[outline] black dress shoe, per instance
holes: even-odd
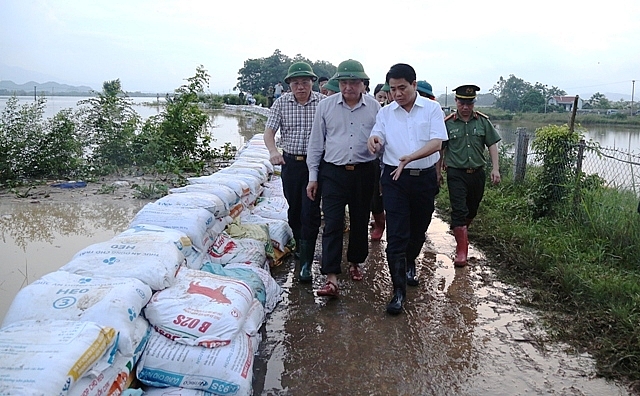
[[[388,304],[386,309],[389,314],[395,315],[399,314],[402,310],[402,305],[404,301],[404,297],[401,290],[398,289],[394,291],[394,295],[392,299]]]

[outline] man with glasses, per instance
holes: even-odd
[[[319,199],[313,200],[308,198],[306,191],[309,173],[306,162],[309,139],[316,109],[320,101],[326,96],[312,90],[313,83],[317,78],[310,65],[304,62],[296,62],[289,67],[285,82],[291,87],[291,92],[285,93],[273,102],[265,128],[264,141],[269,151],[271,164],[282,165],[281,175],[284,193],[288,206],[288,222],[293,232],[300,263],[298,278],[299,282],[312,282],[311,269],[314,257],[315,245],[321,222]],[[282,153],[276,148],[275,134],[280,129],[280,145]]]
[[[449,192],[451,209],[451,225],[456,241],[456,255],[454,261],[454,267],[463,267],[467,265],[468,245],[467,229],[476,215],[483,196],[486,178],[484,168],[486,161],[484,154],[487,146],[491,162],[492,169],[490,175],[492,184],[498,184],[501,179],[499,167],[497,144],[501,139],[486,115],[474,110],[474,104],[476,100],[476,92],[480,90],[478,86],[471,84],[460,86],[454,89],[457,111],[449,115],[445,120],[449,140],[443,144],[444,161],[442,166],[447,173],[447,184]]]
[[[338,81],[340,93],[328,97],[320,102],[316,113],[309,143],[307,162],[309,169],[309,182],[307,188],[307,193],[310,199],[319,200],[320,194],[317,187],[321,185],[322,208],[324,215],[324,225],[322,239],[322,256],[321,273],[327,276],[325,285],[316,292],[320,296],[337,297],[339,293],[337,275],[341,273],[345,206],[349,207],[350,228],[347,255],[347,260],[350,264],[349,275],[354,282],[364,279],[359,265],[364,262],[368,255],[368,238],[369,208],[374,186],[375,172],[379,171],[375,163],[376,155],[369,152],[367,148],[367,140],[376,118],[380,105],[372,96],[365,94],[365,81],[370,80],[359,61],[349,59],[339,64],[336,73],[332,78]]]

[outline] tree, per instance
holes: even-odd
[[[535,89],[531,89],[522,96],[521,102],[521,106],[520,110],[523,112],[543,112],[545,104],[545,98],[541,92]]]
[[[596,93],[592,95],[590,99],[586,102],[591,108],[598,109],[606,109],[611,108],[611,102],[607,99],[605,95],[599,92],[596,92]]]
[[[516,77],[512,73],[507,80],[504,80],[502,76],[495,86],[489,91],[496,96],[496,107],[515,112],[521,110],[521,101],[524,95],[532,88],[531,84],[521,79]]]
[[[244,66],[238,72],[238,82],[234,90],[236,89],[254,94],[260,94],[264,96],[268,96],[268,89],[279,81],[286,85],[283,78],[286,76],[289,66],[295,62],[302,61],[310,64],[316,75],[331,77],[335,72],[337,68],[330,63],[325,61],[312,62],[298,53],[293,59],[281,53],[277,48],[272,55],[266,58],[249,59],[244,62]]]

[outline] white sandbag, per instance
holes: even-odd
[[[267,226],[269,231],[269,236],[272,242],[274,248],[284,251],[286,246],[290,246],[293,239],[293,232],[287,221],[283,220],[263,217],[256,214],[251,214],[249,211],[241,213],[240,220],[243,224],[263,224]]]
[[[228,225],[225,231],[228,235],[235,239],[254,239],[262,242],[265,252],[267,258],[271,260],[275,260],[275,254],[274,247],[269,234],[269,228],[267,224],[261,224],[253,223],[255,224],[244,223],[237,219],[235,221]]]
[[[269,174],[273,174],[274,168],[273,164],[270,162],[269,157],[268,150],[266,156],[253,156],[250,152],[240,153],[236,158],[236,162],[246,162],[253,163],[257,162],[265,166]]]
[[[261,184],[265,183],[268,179],[267,174],[261,170],[253,168],[241,167],[231,165],[231,166],[221,169],[215,173],[222,174],[232,174],[230,175],[239,174],[247,174],[257,178],[260,180]]]
[[[185,233],[191,240],[194,246],[202,251],[206,251],[215,237],[208,232],[210,227],[213,225],[215,217],[208,210],[201,208],[174,208],[158,205],[154,202],[145,205],[135,216],[129,226],[131,228],[137,225],[148,224],[156,225],[166,228],[178,230]]]
[[[119,352],[116,353],[112,364],[105,369],[95,373],[91,370],[74,384],[69,392],[69,396],[93,396],[120,395],[131,381],[135,374],[134,369],[135,365],[141,356],[146,346],[151,334],[151,328],[147,320],[143,316],[138,316],[135,320],[135,327],[134,336],[137,346],[134,352],[133,356],[126,356]]]
[[[238,263],[232,263],[225,266],[225,269],[244,268],[249,269],[257,274],[264,284],[266,295],[264,307],[265,314],[271,313],[282,299],[283,289],[272,276],[269,269],[261,268],[255,266]]]
[[[191,184],[200,184],[221,185],[227,187],[232,190],[238,197],[242,197],[250,194],[251,190],[248,184],[245,182],[236,178],[227,178],[223,181],[221,178],[210,175],[208,176],[204,176],[187,178],[187,181]]]
[[[174,244],[185,257],[189,268],[199,269],[202,264],[203,257],[205,253],[201,251],[192,244],[191,240],[184,232],[177,230],[149,224],[140,224],[126,230],[115,237],[111,240],[120,243],[136,243],[140,240],[145,240],[151,243],[168,244]]]
[[[282,183],[282,179],[279,177],[274,177],[264,185],[262,196],[267,197],[284,197],[284,192]]]
[[[217,348],[207,348],[180,344],[154,332],[151,337],[142,357],[137,366],[137,378],[144,384],[157,387],[168,386],[188,388],[208,391],[215,395],[234,396],[249,396],[252,392],[253,363],[254,359],[253,346],[254,340],[248,335],[241,333],[228,345]]]
[[[4,319],[2,326],[25,320],[54,320],[58,319],[94,322],[102,326],[111,327],[119,332],[118,348],[125,356],[132,356],[137,346],[134,338],[135,320],[151,297],[152,292],[149,286],[134,278],[93,278],[62,271],[55,271],[44,276],[20,290],[14,299]]]
[[[262,186],[260,178],[247,174],[231,174],[219,173],[217,172],[207,177],[213,182],[223,184],[228,183],[228,180],[240,180],[246,182],[250,190],[250,196],[255,200],[260,194],[262,190]]]
[[[239,196],[230,188],[224,185],[207,183],[208,184],[190,184],[182,187],[174,188],[169,190],[169,194],[175,194],[189,192],[196,192],[207,193],[216,195],[223,200],[230,216],[237,217],[244,208]]]
[[[207,259],[212,262],[224,265],[231,263],[242,263],[250,265],[262,266],[266,259],[266,253],[263,242],[248,238],[233,238],[225,232],[219,234],[214,242],[210,247]]]
[[[111,240],[104,242],[93,244],[77,252],[69,262],[60,268],[61,270],[89,277],[106,278],[133,278],[138,279],[147,285],[153,290],[161,290],[173,284],[177,270],[185,261],[184,255],[174,244],[155,241],[140,241],[136,243],[127,243]]]
[[[289,206],[285,198],[281,197],[271,196],[273,197],[262,197],[258,198],[254,207],[251,211],[252,214],[258,215],[262,217],[283,220],[288,220],[288,210]]]
[[[156,204],[165,206],[176,207],[198,207],[206,209],[210,212],[217,218],[229,215],[229,208],[219,196],[203,192],[184,192],[182,193],[172,193],[161,198],[156,201]]]
[[[0,350],[2,354],[0,361],[0,395],[67,395],[72,386],[95,364],[104,356],[115,354],[117,333],[113,328],[101,326],[92,322],[60,320],[50,321],[38,320],[19,321],[0,329]]]
[[[175,285],[155,294],[144,310],[145,316],[158,332],[170,339],[183,344],[210,347],[216,347],[228,345],[238,333],[243,331],[253,300],[253,292],[247,284],[241,281],[203,271],[187,269],[183,267],[178,274]]]

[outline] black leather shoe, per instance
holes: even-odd
[[[415,268],[412,271],[411,269],[406,272],[407,281],[407,285],[410,286],[418,286],[419,284],[418,278],[416,277]]]

